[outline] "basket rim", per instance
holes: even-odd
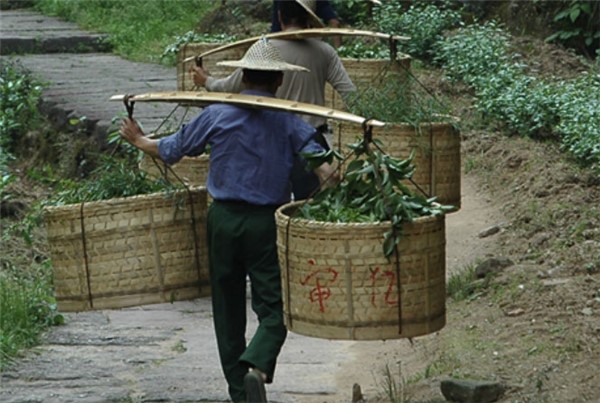
[[[354,57],[341,57],[339,58],[343,61],[347,61],[368,62],[380,62],[384,61],[387,62],[394,61],[387,58],[374,58],[364,57],[360,58]],[[398,51],[396,60],[401,61],[412,60],[413,58],[408,54],[400,52],[399,53]]]
[[[331,222],[312,220],[299,217],[292,217],[286,213],[286,210],[296,209],[307,201],[301,200],[284,204],[275,211],[275,216],[282,220],[288,220],[291,222],[303,223],[308,225],[332,228],[346,228],[350,227],[355,228],[388,228],[392,225],[390,220],[383,221],[361,222]],[[431,215],[418,217],[412,221],[403,223],[404,225],[417,224],[424,224],[430,222],[436,222],[445,219],[445,214],[438,215]]]
[[[207,161],[207,163],[210,159],[210,154],[209,154],[204,153],[196,156],[184,156],[176,163],[170,165],[176,165],[184,161]],[[153,158],[148,154],[144,154],[142,160],[145,161],[151,160]],[[158,161],[161,162],[162,164],[162,161]]]
[[[81,202],[55,206],[44,206],[43,211],[48,212],[68,211],[74,208],[79,209],[83,202],[88,207],[92,207],[109,203],[117,203],[152,199],[169,194],[178,195],[189,190],[190,192],[199,193],[206,190],[206,186],[192,186],[187,189],[178,189],[171,192],[163,191],[124,197],[113,198],[102,200],[98,200],[86,202],[85,201]]]
[[[460,124],[461,120],[459,117],[453,115],[439,114],[435,114],[432,116],[438,116],[443,117],[449,121],[431,121],[418,123],[420,127],[435,127],[433,128],[442,127],[452,127],[455,125]],[[415,126],[407,122],[386,122],[385,126],[376,129],[383,130],[388,130],[392,128],[400,128],[406,130],[415,131]],[[339,122],[339,125],[342,126],[359,127],[359,126],[350,122]]]

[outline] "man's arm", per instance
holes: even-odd
[[[340,94],[345,102],[349,95],[357,91],[357,89],[348,74],[335,50],[331,49],[330,54],[330,59],[328,65],[327,76],[326,81],[332,85],[336,92]]]
[[[243,74],[242,69],[237,69],[227,77],[219,79],[210,76],[207,70],[197,66],[192,66],[190,69],[190,74],[193,81],[198,87],[204,87],[211,92],[224,92],[239,93],[243,88],[242,80]]]

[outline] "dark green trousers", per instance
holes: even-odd
[[[229,394],[233,401],[245,401],[246,397],[243,384],[243,378],[249,368],[254,367],[267,374],[268,382],[272,382],[277,358],[287,334],[283,319],[282,293],[276,243],[276,227],[274,217],[275,208],[255,206],[243,203],[214,201],[208,209],[208,243],[214,324],[221,363],[229,388]],[[246,337],[246,276],[250,277],[252,308],[258,318],[258,328],[247,344]]]

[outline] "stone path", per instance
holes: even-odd
[[[176,90],[176,68],[144,63],[130,62],[109,53],[97,53],[109,49],[100,40],[104,35],[85,33],[72,24],[25,10],[0,11],[1,28],[0,35],[1,58],[16,60],[49,86],[42,93],[41,108],[58,128],[66,126],[70,118],[86,118],[89,131],[97,136],[101,144],[107,133],[117,128],[113,121],[126,112],[123,103],[108,100],[111,96],[119,94],[137,94],[149,92]],[[174,109],[172,104],[155,103],[135,106],[134,115],[149,131],[157,128]],[[171,123],[177,123],[184,111],[181,107],[173,116]]]
[[[0,401],[8,403],[25,402],[63,403],[68,402],[227,402],[226,386],[219,366],[208,298],[189,301],[121,309],[66,314],[66,325],[49,329],[40,346],[29,352],[16,365],[1,374]],[[0,46],[3,59],[16,58],[26,67],[49,84],[42,97],[44,110],[59,126],[72,117],[86,117],[93,132],[102,138],[110,130],[113,118],[124,112],[123,104],[108,101],[111,95],[176,90],[176,69],[126,61],[89,45],[97,42],[99,36],[83,33],[71,24],[22,10],[1,12]],[[281,354],[274,383],[267,389],[272,402],[350,402],[352,383],[360,383],[368,400],[384,392],[376,376],[386,362],[374,362],[378,352],[384,349],[410,354],[415,352],[406,340],[359,342],[316,339],[290,333]],[[470,178],[464,178],[462,210],[447,217],[447,266],[450,273],[486,253],[493,240],[477,238],[478,232],[495,223],[489,213],[489,202],[480,198],[475,184]],[[137,106],[134,116],[149,128],[156,126],[174,108],[169,103]],[[15,53],[43,50],[48,43],[52,43],[52,53],[9,55]],[[254,315],[249,311],[249,333],[257,326]],[[94,51],[83,53],[64,53],[65,49]]]

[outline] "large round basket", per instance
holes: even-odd
[[[145,153],[139,165],[140,170],[145,172],[150,176],[154,178],[162,177],[176,183],[180,179],[189,186],[198,186],[205,187],[207,181],[209,166],[209,155],[202,155],[195,157],[184,157],[177,163],[169,167],[165,163],[146,154]]]
[[[180,91],[191,91],[196,89],[193,81],[190,77],[189,72],[190,63],[182,63],[186,58],[193,57],[223,45],[223,43],[187,43],[180,47],[177,54],[177,89]],[[218,66],[216,63],[223,60],[237,60],[241,58],[250,45],[228,49],[218,53],[213,54],[203,58],[203,68],[207,70],[213,77],[220,78],[226,77],[233,72],[235,68],[224,66]]]
[[[406,123],[392,124],[386,124],[386,126],[373,128],[373,139],[381,141],[383,151],[390,155],[400,158],[407,158],[414,149],[415,154],[413,162],[416,169],[411,181],[406,184],[416,192],[429,197],[436,196],[439,203],[452,205],[458,210],[461,204],[461,157],[460,132],[457,127],[458,119],[449,117],[447,122],[434,122],[422,123],[418,128]],[[348,151],[347,144],[353,143],[363,136],[363,129],[358,125],[346,123],[338,123],[334,135],[334,147],[344,154]]]
[[[159,193],[55,207],[46,207],[45,212],[45,224],[54,273],[55,293],[59,309],[63,311],[79,311],[93,309],[115,308],[195,298],[210,295],[206,242],[206,215],[207,205],[205,187],[168,193]]]
[[[386,59],[367,59],[345,58],[341,59],[344,67],[353,83],[357,88],[358,93],[365,89],[375,86],[379,86],[383,81],[393,79],[408,84],[409,73],[412,59],[409,55],[399,54],[394,61]],[[326,84],[325,91],[325,106],[337,109],[345,109],[344,103],[340,96],[330,84]]]
[[[398,258],[387,259],[383,253],[383,234],[390,229],[390,223],[326,223],[290,217],[302,202],[283,205],[276,212],[278,254],[281,268],[285,322],[289,330],[303,335],[329,339],[368,340],[407,338],[423,335],[440,330],[445,324],[445,216],[424,217],[403,226]]]

